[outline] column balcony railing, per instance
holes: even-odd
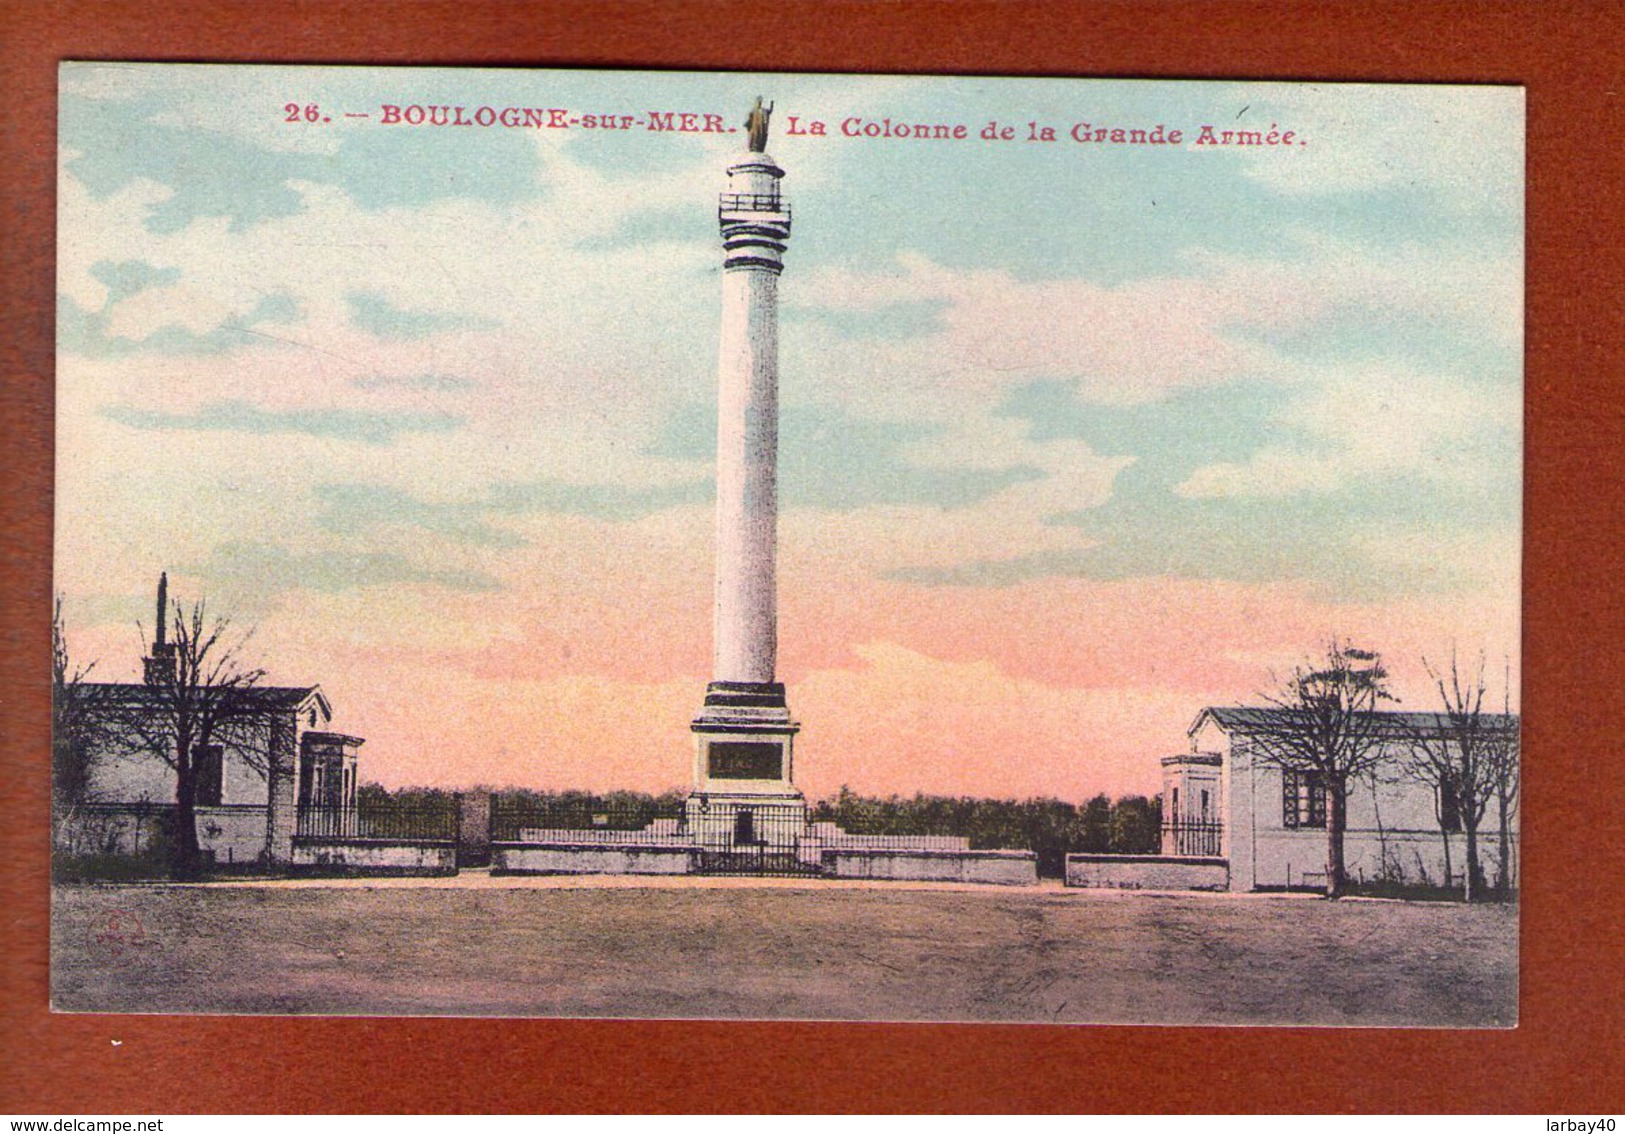
[[[719,214],[746,212],[757,212],[777,214],[789,217],[791,212],[790,203],[777,194],[726,193],[719,196]]]

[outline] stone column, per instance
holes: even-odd
[[[491,862],[490,835],[491,793],[488,789],[477,788],[458,794],[458,852],[459,864],[486,866]]]
[[[739,809],[774,804],[805,808],[792,780],[791,742],[799,726],[790,718],[783,685],[776,681],[776,560],[778,401],[778,282],[791,229],[790,208],[779,191],[784,172],[768,154],[754,151],[735,159],[727,168],[727,184],[718,201],[724,260],[720,351],[713,674],[700,715],[692,723],[696,738],[695,792],[689,807],[691,823],[724,841],[732,838]]]

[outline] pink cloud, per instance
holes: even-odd
[[[1114,582],[1054,578],[1001,589],[911,587],[836,576],[821,581],[784,580],[780,671],[804,730],[798,742],[798,781],[814,797],[848,784],[862,791],[1063,796],[1155,791],[1159,757],[1183,748],[1185,727],[1204,704],[1250,702],[1333,632],[1385,651],[1407,706],[1431,706],[1420,656],[1443,659],[1454,640],[1466,651],[1498,648],[1484,636],[1509,619],[1488,602],[1473,610],[1454,601],[1366,607],[1322,604],[1289,587],[1154,579]],[[656,790],[686,784],[693,749],[687,723],[698,709],[709,667],[709,594],[656,577],[642,586],[521,600],[498,636],[468,648],[355,648],[311,641],[301,652],[302,671],[319,670],[346,727],[367,736],[366,773],[390,783],[491,783]],[[486,598],[466,600],[470,616]]]

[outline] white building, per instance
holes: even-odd
[[[359,738],[328,730],[333,710],[318,686],[253,686],[220,691],[227,726],[194,752],[196,833],[205,858],[219,866],[258,864],[281,866],[293,862],[296,836],[345,835],[354,824]],[[177,774],[168,756],[169,737],[165,682],[175,673],[175,646],[164,639],[165,580],[160,580],[158,627],[142,683],[77,683],[60,692],[76,701],[76,718],[85,721],[73,759],[80,769],[72,799],[59,800],[54,832],[54,849],[68,856],[139,856],[150,851],[176,810]]]
[[[1327,855],[1325,792],[1313,774],[1283,770],[1263,755],[1259,736],[1271,717],[1268,709],[1210,707],[1201,711],[1189,730],[1189,752],[1163,760],[1163,855],[1223,859],[1227,864],[1229,890],[1250,890],[1324,885]],[[1344,843],[1345,869],[1351,882],[1386,880],[1416,884],[1460,884],[1466,856],[1466,839],[1455,802],[1403,770],[1418,736],[1441,735],[1447,722],[1432,713],[1381,713],[1384,754],[1376,773],[1355,780],[1350,787]],[[1479,828],[1479,862],[1486,875],[1494,877],[1498,861],[1499,815],[1493,800]],[[1516,877],[1516,814],[1512,820],[1512,874]],[[1494,716],[1491,723],[1517,725],[1516,717]]]
[[[232,698],[242,703],[243,717],[219,742],[200,747],[194,755],[197,770],[196,823],[200,848],[216,865],[283,864],[290,862],[298,815],[354,810],[359,739],[324,729],[333,714],[319,688],[313,687],[262,687],[236,691]],[[81,756],[85,766],[84,793],[58,816],[56,847],[67,854],[141,854],[176,807],[176,771],[144,738],[155,730],[122,724],[136,718],[161,719],[154,691],[143,685],[86,683],[74,691],[109,723],[96,730],[99,741]]]

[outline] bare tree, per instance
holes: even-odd
[[[1383,786],[1393,781],[1379,768],[1372,768],[1365,778],[1371,795],[1373,815],[1379,845],[1379,859],[1375,879],[1381,882],[1399,882],[1403,880],[1403,865],[1398,861],[1398,856],[1390,842],[1389,833],[1382,816],[1381,803]]]
[[[57,595],[54,602],[52,621],[52,705],[53,805],[59,815],[86,801],[102,723],[95,686],[88,680],[95,663],[77,665],[72,661],[63,614],[64,597]]]
[[[1469,902],[1481,898],[1486,888],[1479,850],[1479,831],[1491,802],[1499,796],[1506,798],[1502,848],[1503,874],[1507,870],[1510,810],[1516,799],[1517,729],[1511,713],[1498,714],[1484,710],[1487,691],[1484,658],[1480,655],[1475,673],[1463,673],[1453,650],[1447,673],[1438,671],[1424,659],[1424,664],[1438,691],[1441,710],[1430,722],[1420,722],[1410,730],[1411,754],[1404,763],[1416,778],[1450,794],[1465,842],[1464,895]]]
[[[1373,773],[1385,759],[1386,728],[1377,707],[1383,702],[1396,700],[1386,690],[1387,673],[1378,654],[1332,638],[1327,644],[1323,660],[1298,666],[1274,693],[1264,695],[1268,706],[1252,713],[1248,732],[1258,757],[1302,785],[1303,794],[1312,801],[1317,792],[1322,800],[1327,843],[1325,893],[1330,899],[1340,896],[1346,887],[1344,843],[1349,789],[1358,780]]]
[[[1515,885],[1517,872],[1510,828],[1518,808],[1521,783],[1521,736],[1518,722],[1510,710],[1510,664],[1507,665],[1502,720],[1492,732],[1487,751],[1489,774],[1493,781],[1498,817],[1498,867],[1496,889],[1505,898]]]
[[[1449,887],[1453,874],[1451,835],[1462,830],[1458,760],[1454,749],[1441,734],[1424,723],[1411,726],[1408,748],[1400,758],[1399,763],[1405,777],[1429,789],[1433,799],[1433,814],[1441,836],[1445,877],[1444,886]]]
[[[168,611],[172,640],[167,641],[160,621],[146,671],[146,696],[127,705],[119,721],[131,742],[163,759],[176,773],[176,823],[171,870],[176,879],[196,879],[202,874],[202,856],[197,837],[196,820],[200,765],[217,743],[246,741],[264,720],[263,700],[252,695],[266,673],[247,664],[243,654],[249,634],[233,635],[229,618],[210,615],[201,599],[186,610],[177,600]]]

